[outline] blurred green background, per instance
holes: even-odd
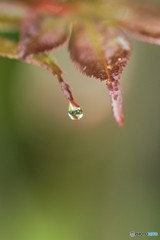
[[[67,105],[56,81],[49,73],[42,69],[19,62],[0,58],[0,240],[99,240],[114,239],[125,240],[130,239],[129,232],[133,230],[142,232],[155,231],[160,232],[160,209],[159,205],[160,199],[159,183],[160,179],[160,93],[160,47],[133,41],[133,47],[132,58],[123,75],[122,82],[124,93],[125,126],[120,129],[114,122],[110,107],[108,94],[103,84],[96,80],[83,77],[73,66],[65,49],[56,51],[56,56],[60,65],[64,68],[65,78],[71,85],[78,102],[83,106],[85,116],[80,122],[72,122],[67,115]]]

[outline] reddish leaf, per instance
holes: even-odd
[[[46,0],[17,0],[14,2],[22,3],[29,7],[33,9],[34,7],[35,11],[37,11],[43,13],[47,13],[57,15],[65,15],[69,13],[74,10],[73,3],[69,3],[69,1],[65,2],[60,1]],[[13,0],[9,0],[7,1],[13,2]]]
[[[136,38],[140,40],[156,44],[160,44],[160,7],[158,6],[150,6],[145,4],[137,4],[133,3],[129,5],[122,6],[119,8],[119,12],[115,13],[118,14],[115,16],[118,20],[121,26],[125,29]]]
[[[69,84],[64,81],[62,76],[62,72],[60,68],[57,64],[55,60],[52,56],[45,54],[40,54],[36,56],[31,56],[22,60],[30,64],[36,65],[46,69],[52,73],[54,75],[56,75],[57,79],[58,80],[61,87],[63,93],[65,97],[69,102],[74,103],[76,104],[71,92]],[[9,40],[4,39],[0,38],[0,56],[5,57],[12,59],[19,59],[18,52],[18,44]]]
[[[62,77],[62,72],[60,68],[56,63],[54,58],[52,56],[45,54],[38,54],[40,55],[30,57],[26,59],[26,62],[40,66],[46,69],[52,73],[54,75],[56,75],[60,85],[63,93],[66,99],[70,102],[74,102],[74,99],[71,91],[70,88],[69,84],[64,81]]]
[[[68,3],[49,0],[34,0],[35,6],[37,11],[45,13],[49,13],[57,15],[65,15],[69,13],[74,10],[74,7],[72,5]]]
[[[121,91],[120,86],[120,80],[123,69],[127,63],[130,53],[130,45],[128,41],[124,35],[120,31],[115,29],[116,28],[107,27],[101,24],[100,26],[98,25],[94,30],[93,26],[84,27],[82,25],[74,28],[73,33],[70,41],[69,48],[72,60],[81,71],[88,76],[98,78],[101,80],[106,80],[106,84],[109,90],[110,96],[111,94],[113,112],[116,120],[120,126],[123,124],[122,101]]]
[[[47,16],[40,14],[31,14],[33,15],[29,15],[29,17],[24,20],[21,31],[21,39],[19,51],[20,51],[20,57],[24,58],[30,55],[42,53],[53,50],[55,48],[56,48],[64,43],[68,37],[69,31],[63,21],[63,26],[61,20],[58,21],[57,19],[52,16]]]

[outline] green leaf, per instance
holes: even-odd
[[[0,38],[0,56],[5,57],[12,59],[18,59],[18,44],[16,42],[12,41],[2,38]]]

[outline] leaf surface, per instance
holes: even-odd
[[[110,95],[112,100],[112,107],[114,116],[119,125],[123,125],[122,99],[121,89],[120,85],[120,81],[122,72],[128,61],[130,54],[130,45],[127,39],[122,32],[112,27],[107,27],[101,24],[102,25],[97,25],[94,30],[94,26],[89,26],[79,25],[75,27],[71,36],[69,47],[70,54],[73,61],[78,69],[83,73],[90,77],[94,77],[99,79],[105,82],[109,90]]]
[[[115,16],[118,20],[119,24],[123,27],[123,29],[128,31],[131,35],[139,40],[155,44],[160,44],[160,6],[150,6],[144,2],[144,4],[136,3],[132,2],[131,4],[127,4],[123,6],[120,6],[119,11],[117,11]]]
[[[32,56],[22,60],[30,64],[39,66],[47,70],[57,77],[57,79],[60,85],[62,91],[64,95],[67,100],[68,101],[73,103],[75,101],[71,92],[69,84],[64,81],[62,75],[62,71],[58,65],[57,64],[53,56],[46,54],[41,54]],[[18,50],[18,44],[13,41],[8,40],[6,39],[0,38],[0,56],[5,57],[11,59],[19,59]]]
[[[20,50],[20,56],[23,58],[33,54],[37,54],[47,52],[52,50],[58,47],[64,43],[67,39],[69,33],[68,29],[64,23],[62,24],[61,20],[59,18],[55,18],[52,16],[48,16],[41,14],[30,14],[24,21],[22,25],[21,32]]]

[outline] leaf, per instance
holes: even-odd
[[[112,101],[112,105],[113,111],[115,118],[119,125],[123,125],[122,100],[120,85],[120,80],[122,72],[128,61],[130,53],[130,45],[128,41],[122,32],[112,27],[107,27],[101,23],[101,25],[97,24],[95,29],[93,25],[89,26],[79,25],[74,28],[69,45],[69,49],[72,60],[80,71],[90,77],[94,77],[106,82]]]
[[[58,65],[56,63],[55,58],[54,60],[53,56],[45,54],[40,54],[36,56],[32,56],[24,60],[28,63],[42,67],[49,71],[54,75],[56,75],[60,85],[63,93],[66,99],[71,102],[75,100],[74,99],[71,92],[69,84],[64,81],[62,77],[62,71]]]
[[[67,100],[71,102],[76,104],[71,91],[70,88],[69,84],[64,81],[62,75],[62,71],[58,65],[57,64],[55,60],[52,56],[45,54],[40,54],[36,56],[27,57],[29,58],[24,59],[22,60],[30,64],[39,66],[46,69],[56,76],[61,88],[64,95]],[[18,50],[18,44],[13,41],[12,41],[5,39],[1,39],[0,37],[0,56],[5,57],[12,59],[19,59]]]
[[[160,44],[160,6],[151,6],[145,3],[143,5],[138,3],[131,3],[133,4],[128,4],[120,6],[119,11],[116,12],[116,16],[115,16],[118,20],[119,24],[126,30],[134,37],[140,40],[147,42],[156,44]]]
[[[72,11],[73,9],[73,0],[69,1],[62,1],[44,0],[17,0],[15,1],[21,3],[25,4],[33,9],[34,8],[36,12],[46,13],[53,14],[60,16],[65,15]],[[14,0],[9,0],[12,1]]]
[[[74,7],[72,6],[73,2],[72,1],[72,5],[71,3],[70,5],[68,0],[65,4],[65,2],[56,1],[48,0],[34,0],[35,6],[36,6],[36,10],[43,13],[48,13],[56,15],[63,16],[69,13],[74,10]]]
[[[18,59],[18,46],[16,42],[1,38],[0,39],[0,56],[5,57],[12,59]]]
[[[50,51],[58,47],[64,43],[67,39],[69,32],[68,28],[66,26],[63,21],[63,26],[61,20],[57,19],[52,16],[48,16],[41,14],[35,14],[31,13],[24,21],[21,30],[21,38],[19,52],[21,58],[24,58],[30,55],[42,53]]]

